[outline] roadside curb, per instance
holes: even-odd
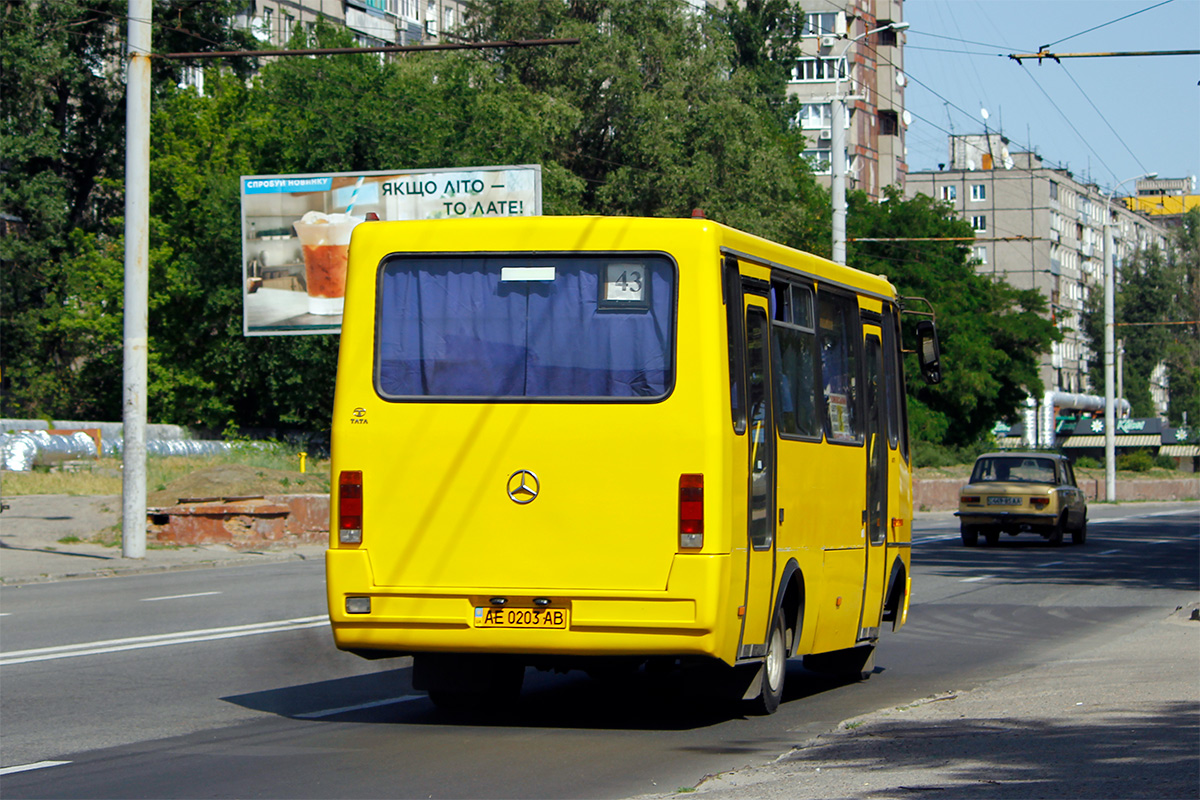
[[[0,586],[17,586],[66,580],[116,577],[215,568],[243,566],[299,560],[306,561],[315,556],[298,552],[249,552],[217,558],[200,560],[183,563],[133,563],[76,572],[49,573],[27,576],[0,576]],[[127,561],[139,561],[134,558]]]

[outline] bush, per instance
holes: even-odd
[[[959,465],[971,465],[979,455],[996,449],[993,441],[983,441],[960,447],[929,442],[913,440],[913,462],[915,467],[947,467]]]
[[[1154,458],[1148,450],[1138,450],[1130,453],[1118,455],[1116,461],[1116,469],[1137,472],[1147,472],[1153,468],[1154,464]]]
[[[1165,469],[1172,470],[1178,469],[1175,459],[1170,456],[1160,454],[1155,457],[1154,462],[1154,466]]]
[[[1081,456],[1073,462],[1073,466],[1078,469],[1100,469],[1103,465],[1101,462],[1093,458],[1086,456]]]

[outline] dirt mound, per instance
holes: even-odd
[[[320,475],[236,464],[222,464],[201,469],[170,482],[165,488],[148,495],[147,502],[149,507],[164,507],[174,505],[184,500],[192,501],[203,498],[220,498],[288,494],[319,494],[328,492],[328,484]]]

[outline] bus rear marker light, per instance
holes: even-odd
[[[338,495],[338,541],[342,544],[360,544],[362,540],[363,502],[363,479],[361,471],[342,471],[339,476]]]

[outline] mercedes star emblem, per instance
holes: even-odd
[[[538,478],[533,472],[526,470],[518,470],[510,475],[507,482],[507,494],[513,502],[523,505],[531,502],[539,495],[540,485]]]

